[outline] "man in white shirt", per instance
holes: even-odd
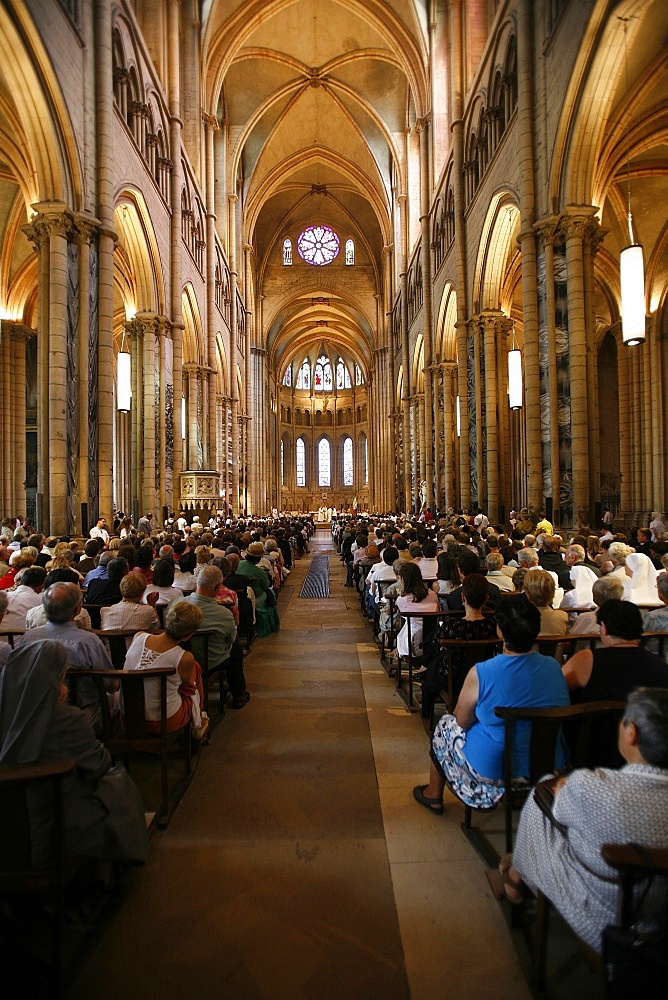
[[[480,509],[474,518],[474,525],[480,533],[485,528],[489,526],[489,520],[487,516]]]
[[[652,520],[649,526],[652,533],[652,542],[662,541],[665,529],[664,524],[660,519],[659,512],[653,510],[652,515]]]
[[[8,609],[2,621],[2,628],[6,630],[26,628],[26,615],[29,610],[41,604],[41,594],[46,576],[46,569],[36,566],[31,566],[23,570],[20,583],[15,590],[8,591]]]
[[[109,542],[109,534],[106,525],[106,519],[103,517],[99,517],[95,526],[91,528],[89,534],[90,538],[98,538],[102,540],[105,546],[107,546]]]

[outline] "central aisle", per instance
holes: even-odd
[[[325,528],[311,541],[311,552],[330,555],[330,599],[298,598],[310,558],[299,560],[280,596],[281,632],[256,642],[245,664],[251,703],[241,712],[229,711],[204,750],[195,778],[165,833],[154,838],[150,861],[134,880],[128,899],[96,942],[70,997],[100,1000],[157,996],[164,1000],[207,997],[234,1000],[369,1000],[419,1000],[443,996],[513,998],[528,996],[500,910],[487,891],[482,866],[458,830],[459,812],[448,822],[415,807],[409,789],[426,773],[428,743],[419,719],[406,711],[381,668],[369,629],[360,616],[355,592],[343,589],[344,571]]]

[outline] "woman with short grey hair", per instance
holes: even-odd
[[[652,848],[668,849],[668,688],[639,688],[631,693],[619,728],[618,747],[626,763],[621,769],[578,769],[555,783],[552,817],[561,827],[557,828],[530,796],[522,811],[514,854],[506,856],[499,865],[504,891],[512,903],[522,900],[525,885],[533,892],[543,891],[583,941],[600,953],[605,926],[615,923],[618,891],[616,873],[601,858],[601,847],[607,843],[633,843]],[[649,885],[638,904],[637,921],[644,930],[658,927],[665,913],[667,890],[662,880]]]

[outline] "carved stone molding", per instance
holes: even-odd
[[[219,500],[220,479],[221,475],[218,471],[203,470],[187,471],[180,474],[180,499],[181,505],[187,504],[204,507]]]

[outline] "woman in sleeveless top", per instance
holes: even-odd
[[[192,717],[195,739],[201,739],[208,729],[209,721],[206,713],[201,711],[204,696],[201,669],[191,653],[183,650],[178,643],[190,638],[201,625],[202,613],[200,609],[186,601],[179,600],[172,603],[165,612],[164,631],[156,635],[140,632],[134,638],[126,656],[125,670],[141,670],[162,667],[175,667],[176,673],[167,678],[167,731],[172,732],[182,728]],[[160,684],[157,679],[145,685],[145,713],[149,731],[160,731]]]

